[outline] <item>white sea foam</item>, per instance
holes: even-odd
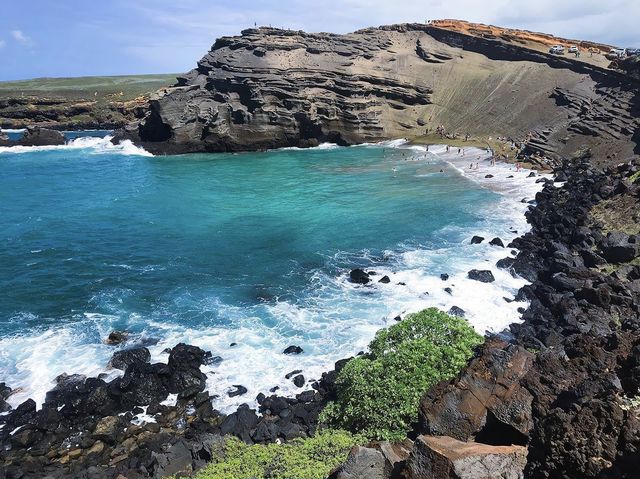
[[[70,141],[64,145],[34,146],[22,146],[0,147],[0,154],[12,154],[31,153],[39,151],[81,150],[86,150],[91,154],[95,154],[116,153],[124,155],[153,156],[152,154],[135,145],[129,140],[124,140],[117,144],[111,143],[112,136],[107,136],[102,138],[96,137],[81,137]]]
[[[451,226],[439,233],[445,240],[438,249],[406,247],[386,252],[384,262],[365,251],[360,252],[359,260],[377,271],[370,286],[350,284],[347,271],[332,276],[326,267],[313,273],[309,287],[311,292],[304,302],[278,300],[249,307],[231,306],[214,297],[194,306],[214,312],[225,321],[195,326],[127,312],[130,328],[160,339],[158,343],[149,347],[153,361],[166,362],[169,356],[163,350],[180,342],[196,345],[224,358],[220,364],[203,366],[210,394],[219,396],[213,406],[226,413],[246,401],[251,404],[259,392],[267,394],[276,385],[280,394],[294,394],[300,391],[284,374],[300,369],[308,382],[317,379],[339,359],[363,351],[378,329],[395,323],[394,318],[432,306],[448,311],[454,305],[465,310],[467,319],[480,332],[498,332],[521,319],[517,309],[527,304],[511,300],[526,281],[494,266],[496,261],[511,254],[511,249],[492,246],[487,242],[497,235],[506,244],[529,229],[523,214],[529,206],[520,199],[532,199],[542,186],[524,170],[517,172],[513,166],[505,164],[490,165],[485,150],[466,147],[464,157],[442,146],[420,147],[410,146],[416,161],[453,171],[499,193],[502,197],[493,210],[480,212],[486,218],[480,227]],[[41,403],[54,378],[63,372],[93,375],[103,373],[114,348],[101,342],[115,326],[119,314],[107,315],[86,311],[82,327],[59,325],[35,335],[0,338],[0,361],[14,365],[3,380],[13,387],[22,388],[8,400],[14,407],[29,396]],[[497,279],[488,285],[467,278],[469,269],[490,269]],[[355,252],[337,252],[328,262],[339,265],[354,259]],[[103,295],[113,295],[113,303],[133,292],[124,289],[104,292],[89,302],[100,301]],[[248,390],[247,395],[231,398],[227,395],[235,385],[244,385]],[[304,354],[288,356],[281,353],[289,345],[302,345]],[[469,239],[475,234],[485,236],[486,242],[472,246]],[[407,147],[403,139],[384,146],[399,148]],[[193,302],[186,292],[174,302]],[[384,274],[390,277],[390,284],[377,283]],[[118,375],[122,371],[110,370],[108,378]],[[468,169],[471,162],[480,164],[478,169]],[[439,277],[442,273],[450,275],[445,282]],[[172,396],[165,403],[176,401]]]

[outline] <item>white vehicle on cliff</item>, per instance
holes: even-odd
[[[562,55],[564,54],[564,46],[560,45],[554,45],[549,49],[549,53],[551,54]]]

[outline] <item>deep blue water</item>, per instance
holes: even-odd
[[[128,329],[141,341],[151,340],[154,358],[162,360],[162,349],[184,339],[225,357],[215,382],[221,395],[228,384],[243,382],[254,393],[272,383],[296,364],[308,365],[310,376],[353,349],[365,345],[377,328],[384,326],[410,296],[395,280],[388,290],[357,288],[344,280],[350,268],[361,266],[415,281],[415,288],[428,287],[441,272],[455,273],[468,262],[458,248],[473,232],[489,230],[506,233],[508,223],[487,217],[504,198],[478,185],[436,157],[394,148],[364,147],[272,151],[265,153],[189,155],[164,157],[138,156],[135,149],[120,151],[93,140],[84,147],[0,152],[0,379],[38,395],[50,387],[50,380],[62,371],[95,373],[104,368],[113,349],[101,342],[112,329]],[[297,359],[281,358],[281,349],[290,344],[302,344],[306,354]],[[482,261],[483,253],[474,249],[475,261]],[[237,348],[228,348],[231,341],[240,343]]]

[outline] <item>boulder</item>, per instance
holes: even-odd
[[[22,146],[41,146],[64,145],[66,140],[64,136],[61,132],[53,130],[37,127],[28,127],[23,136],[16,143]]]
[[[283,353],[288,355],[295,354],[300,354],[304,351],[303,350],[300,346],[295,345],[291,345],[284,349]]]
[[[134,363],[145,363],[149,362],[151,357],[148,349],[143,347],[139,348],[136,348],[118,351],[114,353],[109,363],[109,367],[124,370],[126,370],[128,366]]]
[[[368,284],[371,280],[369,274],[360,268],[355,269],[350,271],[349,279],[352,283],[361,284]]]
[[[386,275],[385,275],[377,282],[381,283],[386,284],[390,283],[390,278]]]
[[[444,273],[440,275],[441,280],[443,281],[447,281],[449,279],[449,275],[445,273]]]
[[[106,344],[111,345],[117,345],[127,341],[129,337],[129,333],[126,331],[112,331],[109,335],[105,341]]]
[[[295,385],[300,388],[300,387],[304,386],[305,382],[305,377],[301,374],[300,374],[296,376],[292,380],[294,384]]]
[[[373,479],[375,478],[386,479],[393,477],[397,477],[397,473],[408,457],[413,446],[412,440],[406,439],[405,441],[396,443],[382,442],[372,444],[367,447],[359,446],[352,447],[346,462],[331,473],[328,479]]]
[[[454,316],[464,318],[465,316],[465,311],[461,308],[457,306],[453,305],[449,310],[448,313],[450,316]]]
[[[523,348],[494,338],[487,341],[476,358],[472,360],[460,376],[449,383],[440,383],[425,394],[420,403],[419,420],[419,432],[430,435],[446,435],[465,441],[474,439],[479,442],[496,445],[526,444],[533,425],[532,410],[532,397],[528,390],[522,386],[521,381],[529,371],[533,363],[534,355]]]
[[[499,237],[495,237],[488,243],[491,245],[495,246],[504,247],[504,243],[503,242]]]
[[[230,391],[227,393],[229,397],[234,397],[243,395],[247,393],[248,392],[247,388],[241,385],[234,385],[232,386],[236,389]]]
[[[468,272],[468,278],[474,280],[486,283],[494,282],[495,278],[491,271],[487,270],[478,270],[474,269]]]
[[[360,446],[354,446],[351,450],[345,463],[337,470],[330,475],[328,479],[388,479],[391,474],[391,469],[387,463],[384,456],[379,450],[372,448]]]
[[[493,446],[471,442],[462,442],[447,436],[436,437],[428,436],[419,436],[416,440],[405,470],[405,479],[523,479],[527,456],[527,448],[522,446]]]
[[[174,476],[182,477],[190,475],[193,471],[193,460],[191,450],[184,441],[180,440],[172,445],[164,453],[151,453],[156,465],[154,477],[163,477]]]
[[[622,232],[616,231],[608,234],[601,247],[604,259],[611,263],[619,263],[631,261],[638,255],[638,245],[635,236],[630,236]]]
[[[108,417],[101,418],[96,425],[93,431],[92,437],[96,439],[108,444],[117,444],[122,438],[124,433],[124,429],[127,424],[125,422],[120,416],[106,416]]]
[[[480,236],[474,235],[471,240],[471,244],[479,244],[483,242],[485,238]]]

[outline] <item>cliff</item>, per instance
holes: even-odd
[[[129,125],[118,137],[133,139],[154,153],[254,150],[287,146],[310,146],[326,141],[349,144],[403,137],[418,138],[443,126],[447,132],[482,137],[500,135],[523,139],[531,131],[537,132],[536,151],[549,155],[572,153],[585,145],[612,157],[628,157],[638,146],[638,82],[623,73],[607,68],[608,63],[600,53],[589,54],[583,51],[581,58],[549,55],[548,44],[561,42],[557,37],[452,21],[441,21],[428,24],[405,24],[366,29],[344,35],[259,28],[246,30],[239,36],[219,38],[193,70],[178,78],[178,84],[153,94],[144,120]],[[588,48],[604,52],[609,46],[588,43]]]
[[[146,111],[150,93],[175,81],[175,75],[134,75],[130,76],[61,78],[44,78],[24,81],[0,82],[0,128],[18,128],[37,127],[64,130],[95,129],[107,129],[120,128],[133,121],[143,117]]]

